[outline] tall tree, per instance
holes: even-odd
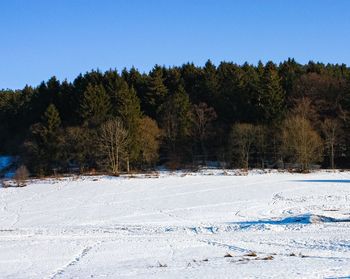
[[[217,115],[214,109],[215,108],[210,107],[205,103],[201,103],[198,105],[194,105],[192,109],[193,132],[195,137],[195,141],[199,141],[202,154],[204,156],[203,158],[206,162],[207,158],[208,154],[207,155],[206,140],[208,139],[211,126],[212,122],[217,118]]]
[[[335,167],[335,161],[334,163],[335,153],[336,149],[341,141],[342,134],[341,126],[339,120],[334,119],[330,119],[326,118],[322,124],[322,130],[324,137],[326,150],[328,151],[328,155],[330,160],[330,166],[333,170]]]
[[[141,118],[139,124],[138,137],[140,148],[140,159],[141,165],[147,164],[145,165],[154,165],[157,161],[159,156],[158,151],[159,151],[161,135],[161,131],[158,126],[156,122],[152,119],[146,116]]]
[[[38,123],[32,126],[31,131],[31,136],[29,140],[25,142],[26,155],[26,159],[31,163],[27,165],[32,168],[36,174],[41,174],[48,173],[61,166],[61,157],[62,139],[59,128],[60,128],[61,122],[58,110],[56,108],[53,104],[50,104],[44,114],[41,123]]]
[[[317,132],[312,128],[310,121],[299,115],[292,115],[287,118],[284,122],[283,127],[282,137],[283,139],[282,152],[286,158],[291,158],[294,162],[299,164],[301,170],[304,171],[309,170],[310,164],[322,161],[323,149],[323,144],[321,139]]]
[[[101,126],[100,133],[99,143],[100,143],[101,150],[105,158],[106,163],[108,167],[114,175],[118,175],[120,170],[120,163],[127,159],[127,155],[128,133],[124,127],[122,121],[118,119],[113,119],[115,120],[110,120],[105,123]]]
[[[174,154],[178,151],[180,146],[182,146],[182,150],[186,150],[186,141],[187,141],[191,131],[191,111],[189,98],[187,94],[182,86],[180,86],[173,95],[169,96],[168,99],[162,109],[163,113],[162,122],[162,128],[164,129],[165,137],[166,142],[172,154]]]
[[[128,150],[129,160],[133,162],[138,159],[139,153],[139,147],[137,139],[138,135],[138,130],[139,120],[141,116],[140,101],[133,87],[129,87],[128,83],[122,78],[118,75],[116,71],[109,71],[105,73],[105,87],[107,92],[110,97],[112,105],[112,112],[114,116],[119,118],[122,121],[125,128],[128,132]]]
[[[55,132],[57,131],[61,124],[61,121],[59,113],[56,107],[52,104],[50,104],[44,114],[43,118],[43,122],[44,126],[47,131],[47,135],[50,136],[54,136]]]
[[[65,164],[69,169],[78,167],[81,173],[90,168],[95,168],[99,159],[100,155],[100,151],[96,142],[98,142],[98,136],[95,130],[86,127],[80,126],[76,126],[74,127],[67,127],[64,131],[64,141],[62,151],[62,155]]]
[[[127,84],[124,81],[124,85],[118,92],[118,115],[122,120],[126,129],[127,129],[129,138],[128,143],[128,160],[127,164],[129,169],[129,162],[134,163],[138,158],[140,151],[140,147],[138,139],[138,132],[140,117],[141,119],[140,101],[136,94],[135,88],[129,88]]]
[[[242,81],[243,72],[236,64],[223,62],[219,66],[217,70],[217,78],[219,94],[220,96],[214,104],[211,101],[210,105],[215,105],[215,109],[219,112],[219,119],[225,122],[230,124],[237,121],[241,121],[247,109],[246,105],[247,103]]]
[[[149,78],[146,95],[141,99],[144,104],[144,110],[145,114],[155,119],[157,119],[160,107],[164,102],[168,94],[168,90],[164,83],[163,68],[157,65],[156,65],[150,73]]]
[[[182,66],[180,70],[181,72],[181,76],[184,83],[184,86],[185,90],[188,94],[192,103],[199,103],[203,101],[201,97],[201,82],[203,70],[201,68],[197,67],[192,63],[187,63]]]
[[[217,100],[219,87],[217,76],[217,71],[216,66],[210,61],[212,60],[208,60],[203,68],[201,80],[200,94],[200,102],[205,102],[210,104],[214,104]]]
[[[265,166],[265,161],[267,156],[268,144],[269,140],[268,139],[268,130],[266,126],[262,125],[257,125],[254,130],[255,132],[255,138],[254,145],[256,152],[258,164],[256,164],[262,168],[266,167]]]
[[[259,88],[258,95],[255,101],[256,109],[258,112],[262,123],[266,123],[279,122],[283,117],[285,105],[285,93],[282,88],[280,78],[275,64],[269,61],[265,66],[264,71],[260,79],[260,84]]]
[[[280,64],[279,69],[279,73],[281,78],[281,82],[283,89],[286,93],[287,98],[288,96],[289,98],[295,89],[295,86],[296,82],[304,72],[300,64],[297,63],[294,59],[288,58],[288,60]]]
[[[232,126],[230,137],[231,154],[232,161],[234,165],[248,169],[249,166],[250,156],[252,152],[252,147],[255,140],[255,129],[254,125],[245,123],[237,123]]]
[[[84,123],[95,127],[99,125],[105,121],[110,115],[111,110],[111,106],[109,98],[103,86],[101,85],[95,85],[89,84],[87,87],[80,104],[80,114],[82,119]]]

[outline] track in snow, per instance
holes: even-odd
[[[212,175],[200,174],[161,174],[161,178],[138,178],[132,179],[103,177],[91,178],[37,181],[24,188],[0,189],[0,278],[209,278],[243,278],[298,278],[343,277],[350,274],[350,206],[348,202],[350,195],[349,173],[320,172],[306,175],[281,173],[265,173],[252,172],[247,176],[220,176],[221,171],[211,171]],[[231,257],[225,257],[228,252]]]

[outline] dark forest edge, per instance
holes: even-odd
[[[223,61],[216,67],[209,59],[203,68],[190,63],[177,67],[155,66],[148,74],[140,73],[136,68],[125,69],[120,73],[113,69],[105,72],[93,71],[80,75],[72,82],[60,81],[53,77],[36,87],[27,86],[21,90],[0,90],[0,154],[9,154],[20,158],[19,165],[26,165],[32,175],[50,175],[54,173],[87,172],[92,170],[114,174],[152,169],[161,164],[173,169],[194,167],[212,162],[222,167],[251,168],[294,168],[306,170],[317,165],[324,168],[350,168],[349,126],[350,106],[350,70],[346,65],[313,63],[302,65],[291,59],[277,65],[272,62],[240,65]]]

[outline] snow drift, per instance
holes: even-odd
[[[308,174],[268,173],[253,171],[247,176],[235,176],[235,171],[227,172],[211,170],[198,173],[161,173],[150,178],[141,175],[134,178],[88,177],[33,181],[28,187],[0,189],[0,278],[301,278],[345,277],[350,275],[350,202],[350,187],[348,183],[350,176],[348,172],[320,172]]]

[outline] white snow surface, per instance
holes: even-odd
[[[220,170],[208,170],[197,173],[160,173],[159,177],[142,175],[131,178],[121,177],[90,177],[37,180],[22,188],[0,188],[0,278],[233,278],[350,278],[350,172],[332,172],[320,171],[308,174],[292,174],[288,173],[252,171],[246,176],[236,176],[234,171],[224,173]]]

